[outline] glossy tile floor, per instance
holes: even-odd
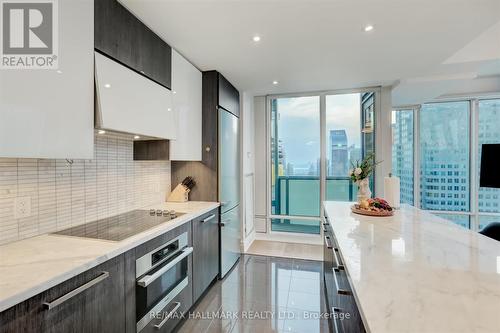
[[[201,300],[180,328],[179,332],[256,332],[260,333],[277,332],[311,333],[320,332],[330,332],[327,320],[319,317],[320,313],[324,313],[326,308],[323,291],[322,262],[316,261],[248,255],[243,255],[235,268],[228,274],[224,280],[216,282]]]
[[[292,243],[281,242],[262,240],[255,240],[246,252],[249,254],[290,258],[314,260],[323,261],[323,245],[316,245]]]

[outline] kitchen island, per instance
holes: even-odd
[[[500,243],[473,231],[461,227],[429,213],[410,206],[404,206],[391,217],[369,217],[351,213],[349,202],[324,202],[325,213],[334,235],[335,244],[366,332],[500,332]]]

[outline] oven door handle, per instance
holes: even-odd
[[[188,256],[193,252],[193,247],[188,247],[183,250],[181,254],[171,261],[166,264],[160,269],[150,275],[146,275],[137,281],[137,285],[141,287],[146,287],[153,282],[167,271],[169,270],[182,260]]]

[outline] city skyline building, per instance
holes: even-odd
[[[469,143],[469,102],[451,102],[449,103],[438,103],[424,104],[420,111],[420,143],[418,149],[420,149],[420,207],[424,209],[446,211],[461,211],[466,212],[470,211],[470,174],[469,170],[470,164]]]
[[[479,113],[478,136],[479,145],[478,149],[479,151],[478,166],[480,167],[481,162],[480,160],[482,144],[496,143],[500,143],[500,100],[486,100],[479,102]],[[495,213],[500,212],[500,189],[488,188],[482,188],[480,187],[478,191],[478,207],[480,212]]]
[[[330,163],[331,164],[329,176],[338,177],[347,177],[349,168],[348,143],[346,130],[342,129],[333,129],[335,130],[330,130],[329,139],[330,154],[331,158]]]
[[[413,147],[414,143],[413,124],[413,110],[403,110],[399,111],[395,111],[392,124],[393,147],[392,158],[392,170],[394,175],[400,178],[400,197],[401,203],[414,205],[414,186]]]

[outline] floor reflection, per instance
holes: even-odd
[[[272,332],[289,332],[302,333],[329,332],[327,319],[321,319],[320,315],[326,311],[325,299],[323,293],[322,263],[318,261],[310,261],[294,259],[245,255],[225,279],[216,283],[202,299],[181,327],[179,332],[257,332],[261,333]]]

